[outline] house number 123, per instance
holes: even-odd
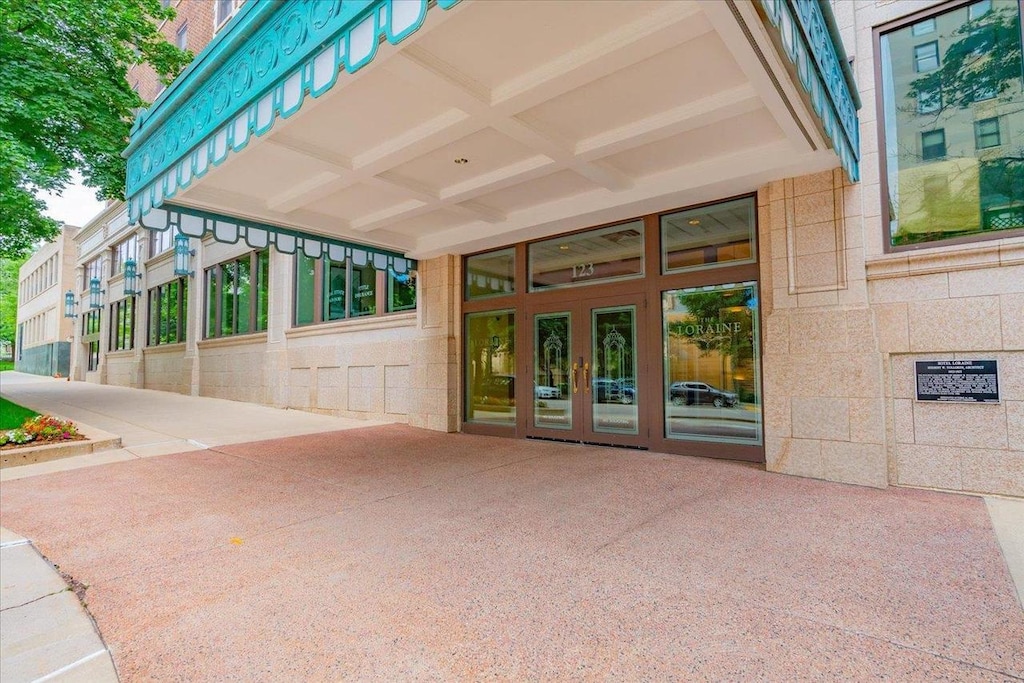
[[[588,263],[584,264],[572,265],[572,278],[574,279],[586,277],[590,277],[594,275],[594,263]]]

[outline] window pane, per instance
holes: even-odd
[[[515,250],[511,248],[468,257],[466,261],[465,290],[466,299],[474,299],[513,294],[515,287]]]
[[[347,267],[344,261],[333,261],[327,260],[327,273],[325,279],[325,311],[327,320],[336,320],[345,318],[346,304],[346,281]]]
[[[147,345],[156,345],[160,343],[159,327],[161,318],[160,311],[159,296],[160,288],[154,288],[149,291],[149,322],[147,334]]]
[[[352,303],[351,316],[373,315],[376,311],[376,270],[369,265],[361,266],[352,265]]]
[[[910,245],[1001,230],[1024,228],[1024,163],[1014,151],[1024,147],[1024,89],[1022,85],[1020,6],[1016,0],[993,0],[973,5],[956,7],[935,16],[935,42],[918,45],[910,25],[881,35],[880,50],[888,203],[889,237],[892,246]],[[930,70],[919,67],[933,65]]]
[[[315,278],[315,268],[316,260],[309,257],[299,251],[296,255],[296,293],[295,306],[296,324],[300,325],[314,323],[315,290],[314,286]]]
[[[729,264],[752,262],[756,253],[755,242],[755,206],[753,197],[661,216],[661,243],[663,272],[667,273],[722,263]]]
[[[248,257],[236,263],[236,285],[235,289],[237,299],[236,332],[241,334],[250,332],[251,283],[250,278],[251,262]]]
[[[570,286],[632,278],[643,274],[643,220],[630,222],[543,241],[529,245],[530,290],[534,291],[556,287]]]
[[[207,321],[206,336],[211,338],[217,336],[217,311],[219,298],[217,286],[218,284],[217,276],[218,268],[214,267],[207,271],[207,290],[206,301]]]
[[[178,327],[176,342],[183,342],[187,339],[188,317],[188,278],[181,278],[179,281],[179,293],[180,297]]]
[[[665,379],[665,437],[672,439],[761,443],[761,411],[757,332],[757,291],[755,282],[741,284],[663,292]]]
[[[416,306],[416,275],[415,271],[399,274],[390,269],[387,273],[388,287],[388,312],[415,310]]]
[[[235,274],[235,262],[227,262],[220,265],[221,311],[220,335],[224,336],[234,334]]]
[[[265,249],[257,254],[257,268],[258,272],[257,287],[257,330],[267,330],[268,326],[268,317],[269,307],[268,303],[269,281],[269,267],[270,255],[269,250]]]
[[[466,319],[466,417],[467,421],[514,425],[516,417],[515,362],[515,328],[514,311],[498,311],[468,315]]]
[[[163,324],[164,330],[164,339],[165,343],[174,343],[178,341],[177,336],[177,331],[179,323],[178,314],[178,283],[175,281],[167,284],[165,289],[167,302],[166,311],[166,316]]]

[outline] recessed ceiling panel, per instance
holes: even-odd
[[[630,67],[623,69],[522,113],[519,117],[542,129],[554,132],[566,140],[577,141],[698,100],[723,90],[742,84],[746,79],[717,34],[709,33]]]
[[[265,201],[294,186],[296,182],[312,177],[324,170],[323,163],[270,144],[251,144],[239,154],[231,155],[224,164],[211,168],[201,184],[205,188],[214,188],[251,197],[261,205]]]
[[[745,148],[760,147],[784,138],[784,134],[766,108],[737,116],[654,143],[636,148],[608,157],[604,160],[620,170],[634,177],[641,177],[708,160],[715,157],[740,151]]]
[[[535,156],[536,152],[522,144],[490,128],[486,128],[395,168],[390,173],[436,191],[446,187],[469,181],[480,175],[500,169]]]
[[[427,121],[443,114],[447,108],[383,70],[376,70],[367,77],[359,78],[342,87],[336,87],[314,106],[303,110],[301,116],[294,118],[298,124],[282,128],[289,138],[296,138],[315,145],[322,149],[351,158],[380,145]]]
[[[418,39],[417,46],[425,49],[449,64],[455,65],[469,77],[490,89],[544,64],[579,46],[592,41],[648,14],[665,3],[636,1],[572,2],[513,0],[488,0],[468,4],[436,30]]]
[[[472,222],[471,217],[442,209],[410,218],[400,220],[388,225],[386,229],[392,232],[419,238],[434,233],[461,226]]]
[[[482,204],[506,213],[510,213],[583,193],[598,188],[595,184],[570,170],[565,170],[543,177],[525,182],[479,197],[476,201]]]
[[[409,200],[398,191],[379,185],[360,183],[341,190],[326,198],[310,204],[306,208],[320,213],[332,215],[349,221],[353,221],[385,210]]]

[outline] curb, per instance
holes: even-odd
[[[76,421],[75,423],[81,433],[86,436],[86,440],[18,448],[0,451],[0,469],[38,463],[97,452],[121,447],[121,437],[89,426]]]

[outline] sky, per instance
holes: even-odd
[[[72,182],[64,190],[61,196],[51,193],[41,193],[37,195],[47,203],[46,215],[57,220],[79,227],[83,227],[105,207],[104,202],[97,200],[95,196],[95,190],[82,184],[81,176],[77,173],[73,173]]]

